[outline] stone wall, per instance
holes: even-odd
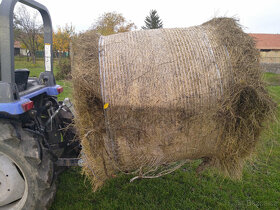
[[[264,71],[266,72],[277,73],[275,74],[280,74],[280,63],[261,63],[262,66]]]

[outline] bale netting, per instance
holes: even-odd
[[[99,187],[109,178],[120,171],[126,173],[134,173],[137,178],[146,178],[157,177],[168,173],[176,169],[189,160],[202,159],[203,161],[197,170],[201,170],[207,166],[213,166],[231,177],[241,177],[243,163],[252,153],[258,141],[265,122],[272,117],[276,106],[268,94],[262,81],[259,60],[259,53],[255,48],[255,43],[248,35],[244,33],[236,20],[229,18],[215,18],[201,25],[188,28],[142,30],[100,37],[93,30],[80,35],[74,45],[74,69],[73,73],[74,93],[74,103],[77,114],[76,121],[81,140],[84,165],[83,170],[91,179],[95,190]]]

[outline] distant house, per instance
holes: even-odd
[[[15,41],[14,44],[14,56],[19,56],[20,54],[20,42],[19,41]]]
[[[27,56],[28,54],[28,50],[23,48],[21,48],[21,45],[20,41],[15,41],[14,44],[14,55],[17,56]]]
[[[279,63],[280,65],[280,34],[258,34],[250,33],[252,34],[248,34],[256,40],[256,48],[260,50],[261,56],[261,62],[264,63]]]
[[[260,50],[262,67],[264,71],[269,72],[280,74],[280,34],[248,34],[255,39],[256,43],[256,48]]]

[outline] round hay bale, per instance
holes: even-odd
[[[76,124],[78,128],[83,148],[82,153],[85,164],[84,172],[91,177],[95,191],[107,179],[119,171],[127,173],[132,172],[138,173],[142,177],[156,171],[159,176],[170,163],[187,160],[204,159],[203,165],[209,165],[216,166],[228,175],[239,178],[244,160],[252,153],[259,138],[263,123],[272,115],[275,109],[275,105],[266,91],[262,82],[259,61],[259,53],[255,48],[255,43],[241,28],[235,20],[230,18],[215,18],[203,25],[187,28],[144,30],[99,37],[93,30],[80,35],[73,45],[74,51],[74,69],[73,73],[74,93],[74,102],[77,113]]]

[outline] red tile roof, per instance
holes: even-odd
[[[248,34],[256,40],[256,48],[259,49],[279,49],[280,51],[280,34],[254,34],[250,33],[252,34]]]
[[[20,42],[19,41],[15,41],[14,44],[14,48],[20,48]]]

